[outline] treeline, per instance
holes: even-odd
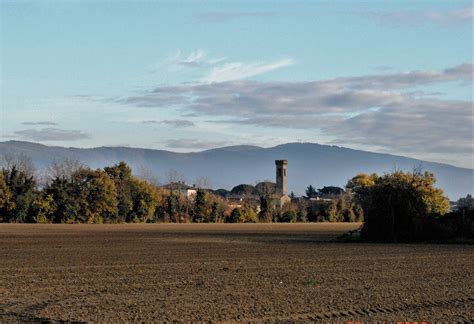
[[[9,167],[2,168],[0,175],[0,218],[2,222],[53,223],[112,223],[135,222],[156,222],[160,221],[175,222],[204,221],[204,217],[219,215],[213,219],[220,221],[225,214],[225,201],[200,189],[194,202],[176,193],[160,189],[150,182],[134,176],[130,167],[124,161],[114,166],[93,170],[74,161],[65,161],[53,165],[50,170],[50,176],[47,182],[40,188],[38,181],[31,170],[14,164]]]
[[[259,222],[364,222],[360,237],[367,240],[392,241],[442,240],[462,237],[470,239],[474,237],[474,199],[470,195],[459,200],[455,211],[450,212],[450,203],[441,189],[434,187],[436,180],[433,174],[419,171],[409,172],[398,171],[382,175],[372,174],[360,174],[349,180],[344,189],[337,187],[325,187],[316,190],[311,184],[306,190],[306,196],[296,197],[291,193],[290,200],[281,207],[277,202],[279,198],[274,192],[274,184],[267,181],[255,185],[240,185],[231,190],[213,190],[197,187],[194,195],[183,194],[178,188],[173,190],[173,184],[160,188],[151,182],[134,176],[130,167],[124,162],[101,169],[91,169],[71,160],[52,164],[46,181],[38,181],[30,161],[9,159],[0,170],[0,222],[33,223],[94,223],[209,222],[246,223]]]
[[[101,169],[93,169],[83,166],[79,162],[67,160],[60,163],[54,163],[49,169],[47,180],[41,183],[36,176],[31,162],[24,158],[17,160],[11,159],[0,171],[0,221],[22,223],[99,223],[202,222],[267,222],[362,221],[363,213],[359,206],[356,206],[349,193],[343,193],[329,201],[312,201],[306,197],[292,197],[291,201],[278,208],[275,201],[273,184],[269,182],[260,183],[252,191],[252,195],[241,194],[241,200],[233,201],[228,199],[228,195],[254,186],[240,184],[231,191],[196,188],[196,193],[191,199],[172,186],[165,189],[133,175],[130,167],[124,162]]]

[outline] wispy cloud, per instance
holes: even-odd
[[[54,126],[58,125],[57,123],[49,121],[39,121],[37,122],[22,122],[23,125],[30,125],[35,126],[33,125],[50,126]]]
[[[175,119],[173,120],[161,120],[163,121],[155,120],[146,120],[141,122],[141,123],[146,124],[163,124],[175,127],[176,128],[188,127],[192,127],[195,126],[195,123],[189,120],[179,119]]]
[[[181,50],[149,68],[152,73],[160,71],[167,73],[171,72],[175,74],[186,75],[188,80],[194,80],[193,83],[199,83],[222,82],[243,79],[259,75],[270,72],[274,70],[289,66],[295,63],[293,59],[287,58],[272,61],[244,62],[235,61],[231,62],[225,57],[217,57],[208,55],[208,53],[202,49],[198,49],[184,55]]]
[[[177,128],[184,127],[191,127],[195,126],[194,122],[187,120],[180,119],[177,119],[173,120],[165,120],[161,122],[164,124],[169,125]]]
[[[91,136],[78,130],[67,130],[56,128],[44,128],[42,129],[28,129],[16,131],[14,133],[14,137],[20,138],[25,140],[42,141],[74,141],[84,139],[89,139]]]
[[[193,139],[185,138],[180,139],[175,139],[169,140],[165,142],[166,147],[173,149],[207,149],[220,147],[230,144],[226,141],[210,141]]]
[[[217,57],[211,56],[203,49],[199,48],[187,53],[180,50],[177,51],[173,54],[169,55],[158,62],[150,66],[148,70],[152,73],[155,73],[159,71],[166,71],[176,73],[184,73],[201,69],[208,69],[213,66],[226,60],[226,57]]]
[[[211,11],[209,12],[205,12],[199,13],[195,15],[198,20],[203,22],[218,23],[230,22],[231,21],[243,18],[256,17],[260,18],[263,17],[267,17],[275,15],[275,12],[265,11],[246,12],[230,11]]]
[[[181,59],[179,58],[178,57],[177,64],[188,66],[194,66],[202,64],[206,55],[203,49],[197,49],[189,54],[187,57]]]
[[[244,63],[240,62],[227,63],[219,67],[214,67],[206,76],[201,79],[202,82],[223,82],[227,81],[243,79],[266,73],[278,69],[289,66],[294,64],[294,60],[289,58],[282,59],[272,62]]]
[[[352,14],[371,19],[381,23],[399,26],[412,26],[430,23],[436,24],[444,26],[451,25],[472,23],[474,16],[474,9],[471,5],[463,8],[448,10],[438,10],[398,11],[382,11],[360,12],[350,12]]]

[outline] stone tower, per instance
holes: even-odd
[[[286,178],[287,160],[275,160],[276,170],[276,194],[282,195],[286,195],[287,194],[286,183]]]

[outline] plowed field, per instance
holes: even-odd
[[[107,225],[25,225],[1,224],[0,229],[0,321],[77,321],[110,322],[124,321],[221,320],[257,321],[268,320],[304,320],[326,322],[345,322],[349,320],[410,321],[452,321],[469,322],[474,319],[474,245],[334,243],[333,238],[361,224],[207,224]]]

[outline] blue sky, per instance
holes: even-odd
[[[192,1],[1,1],[1,79],[0,140],[25,140],[51,145],[83,147],[108,146],[129,146],[184,151],[195,151],[227,145],[249,144],[267,147],[286,142],[313,142],[402,155],[473,168],[472,68],[472,3],[464,1],[219,1],[214,2]]]

